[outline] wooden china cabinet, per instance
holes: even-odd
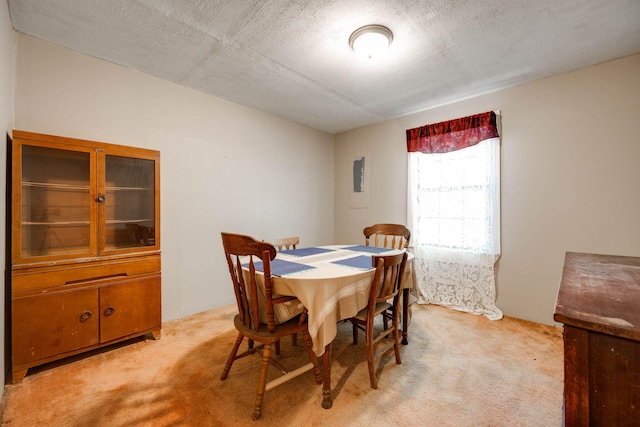
[[[62,137],[38,134],[15,130],[11,146],[11,296],[10,313],[11,335],[11,378],[15,383],[25,376],[29,368],[134,337],[149,334],[158,340],[161,328],[161,272],[159,200],[160,155],[158,151]]]

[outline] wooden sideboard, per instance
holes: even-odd
[[[632,257],[576,253],[567,252],[555,308],[554,320],[564,323],[564,417],[566,426],[640,426],[640,257]]]

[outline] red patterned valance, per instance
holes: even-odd
[[[496,115],[493,111],[479,114],[407,130],[407,152],[437,153],[443,153],[458,150],[475,145],[483,140],[498,137],[498,133],[496,123]]]

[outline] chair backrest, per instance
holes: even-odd
[[[369,307],[374,307],[378,303],[385,302],[393,298],[395,299],[399,298],[399,292],[401,288],[401,283],[407,259],[407,251],[405,250],[397,254],[385,256],[377,255],[372,256],[372,264],[376,269],[372,282],[369,300]]]
[[[366,245],[370,246],[370,238],[373,237],[373,246],[397,249],[409,248],[411,234],[410,230],[403,225],[399,224],[376,224],[371,226],[364,228],[363,232],[366,241]]]
[[[279,252],[280,251],[285,250],[296,249],[296,248],[299,243],[299,237],[295,236],[296,237],[290,237],[278,239],[273,242],[273,244]]]
[[[259,241],[249,236],[222,232],[221,234],[224,250],[235,292],[240,318],[245,326],[255,330],[259,329],[260,321],[260,310],[266,310],[267,327],[269,331],[275,330],[271,268],[271,262],[276,256],[276,248],[271,244]],[[255,264],[261,261],[264,277],[265,305],[259,304],[258,289],[259,284]]]

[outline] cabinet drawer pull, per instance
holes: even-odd
[[[104,316],[109,316],[113,314],[115,310],[114,307],[110,306],[111,307],[107,307],[104,311]]]
[[[80,317],[80,322],[85,322],[91,318],[92,316],[92,312],[90,311],[86,311],[82,313]]]

